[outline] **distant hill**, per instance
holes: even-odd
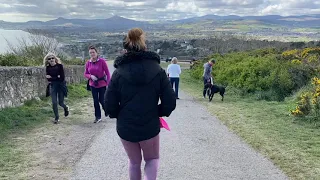
[[[33,28],[46,29],[54,27],[55,28],[80,28],[93,28],[99,30],[117,30],[126,29],[134,27],[143,27],[149,24],[148,22],[135,21],[135,20],[128,19],[118,16],[113,16],[113,17],[106,19],[68,19],[60,17],[56,19],[44,22],[40,21],[30,21],[23,23],[16,23],[10,22],[0,21],[0,28],[9,29],[24,29]]]
[[[241,16],[231,15],[227,16],[207,15],[203,16],[184,19],[173,21],[169,21],[176,24],[187,23],[195,23],[201,21],[207,20],[218,21],[237,21],[242,20],[240,21],[249,20],[254,20],[270,24],[287,26],[304,27],[320,27],[320,14],[318,15],[312,15],[290,16],[269,15],[263,16]]]
[[[86,32],[109,31],[125,31],[134,27],[140,27],[145,29],[160,30],[162,31],[176,29],[194,29],[198,30],[205,27],[207,29],[220,29],[224,30],[229,29],[235,29],[241,31],[245,29],[253,30],[254,29],[258,31],[261,29],[255,29],[255,25],[259,27],[263,26],[264,29],[270,28],[275,26],[289,28],[311,28],[320,29],[320,14],[318,15],[286,16],[273,15],[261,16],[241,16],[231,15],[227,16],[209,15],[171,21],[164,21],[156,23],[150,23],[146,21],[136,21],[118,16],[114,16],[106,19],[67,19],[62,17],[52,20],[44,22],[40,21],[30,21],[23,23],[17,23],[0,21],[0,28],[7,29],[49,29],[50,31],[61,32]]]

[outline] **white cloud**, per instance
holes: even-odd
[[[261,10],[261,14],[263,15],[272,14],[276,13],[283,9],[282,5],[281,4],[279,5],[270,5]]]
[[[195,12],[199,11],[199,9],[194,2],[195,1],[191,1],[189,2],[172,2],[167,5],[166,10],[169,10],[181,12]]]
[[[171,19],[181,19],[187,17],[200,16],[208,14],[225,15],[239,15],[243,16],[248,15],[265,15],[269,14],[288,15],[295,15],[320,13],[320,0],[66,0],[62,1],[58,0],[0,0],[0,20],[15,21],[24,19],[25,20],[38,20],[51,19],[59,17],[72,18],[107,18],[113,15],[117,15],[129,18],[142,20]],[[19,17],[23,15],[25,17]]]
[[[13,7],[9,4],[0,4],[0,8],[8,8]]]

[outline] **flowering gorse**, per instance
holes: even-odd
[[[291,113],[293,116],[300,117],[309,115],[311,113],[312,109],[317,117],[320,116],[320,79],[316,77],[315,76],[312,80],[313,89],[312,92],[303,93],[299,98],[298,104],[295,109],[296,110],[292,110]]]

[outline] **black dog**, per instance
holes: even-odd
[[[209,98],[209,102],[211,102],[213,97],[215,93],[219,93],[221,95],[222,99],[221,98],[222,102],[224,100],[225,88],[226,87],[215,85],[213,85],[209,83],[210,84],[206,84],[205,86],[207,94]]]

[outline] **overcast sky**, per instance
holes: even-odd
[[[208,14],[225,15],[267,15],[274,14],[288,16],[286,15],[320,14],[320,0],[0,0],[0,20],[10,21],[47,20],[53,19],[58,17],[71,18],[107,18],[116,15],[132,19],[141,20],[173,20],[196,16],[200,16]]]

